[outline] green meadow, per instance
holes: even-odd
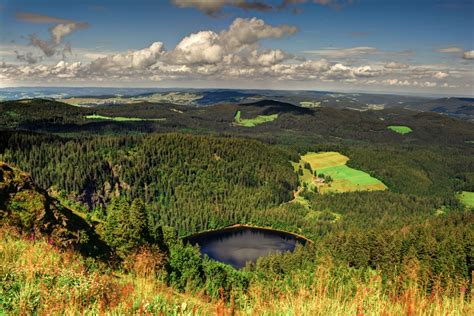
[[[474,209],[474,192],[473,192],[464,191],[460,193],[459,197],[462,203],[469,208]]]
[[[388,126],[388,130],[389,129],[402,135],[407,134],[412,132],[412,129],[410,127],[406,126],[399,126],[391,125],[393,126]]]
[[[163,118],[154,118],[150,119],[133,117],[113,117],[100,115],[94,114],[92,115],[88,115],[84,117],[87,119],[107,120],[122,121],[164,121],[167,119]]]
[[[260,124],[268,122],[273,121],[278,118],[278,114],[266,115],[260,115],[254,118],[250,119],[242,119],[241,116],[241,111],[237,111],[236,115],[234,117],[234,121],[235,119],[234,125],[242,126],[247,127],[253,127]]]
[[[320,193],[337,192],[369,191],[382,190],[386,190],[387,188],[381,181],[371,176],[366,172],[352,168],[346,165],[349,158],[337,152],[324,152],[318,153],[310,152],[301,157],[302,163],[306,162],[310,164],[313,171],[316,170],[318,176],[322,174],[331,177],[333,181],[331,183],[318,185],[318,189]],[[305,178],[301,180],[305,183]]]
[[[360,170],[354,169],[344,165],[337,166],[320,169],[319,172],[325,175],[330,175],[334,182],[327,186],[321,187],[321,193],[330,192],[341,192],[362,191],[385,190],[386,186],[379,180]]]

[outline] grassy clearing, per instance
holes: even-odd
[[[462,203],[467,207],[471,209],[474,209],[474,192],[472,192],[464,191],[460,193],[459,197]]]
[[[12,111],[7,111],[3,113],[6,113],[4,114],[10,117],[11,119],[15,120],[20,118],[20,114],[16,113],[18,112]]]
[[[441,287],[434,290],[427,296],[423,289],[416,285],[416,264],[407,264],[399,284],[394,285],[392,292],[384,290],[382,275],[377,271],[341,273],[329,259],[325,259],[306,276],[296,271],[290,276],[292,281],[289,285],[273,279],[271,284],[259,281],[252,283],[246,295],[236,296],[234,302],[225,303],[220,300],[211,300],[200,293],[191,292],[179,293],[167,286],[160,277],[150,270],[145,257],[138,257],[128,272],[109,270],[83,258],[72,252],[59,250],[45,240],[32,240],[3,227],[0,231],[0,275],[2,282],[0,289],[0,314],[29,315],[232,315],[422,315],[473,315],[472,294],[464,289],[460,289],[447,296]]]
[[[124,121],[164,121],[167,119],[163,118],[154,118],[150,119],[131,117],[111,117],[94,114],[92,115],[88,115],[83,118],[90,119],[105,120]]]
[[[313,170],[317,170],[319,174],[320,169],[324,169],[325,168],[338,166],[345,165],[349,159],[349,158],[336,152],[322,152],[318,153],[310,152],[301,157],[304,162],[308,162],[311,166]]]
[[[327,210],[325,211],[311,210],[305,215],[305,220],[315,223],[323,222],[327,222],[334,223],[341,219],[341,214],[334,212],[332,212]]]
[[[303,192],[304,188],[308,189],[308,190],[313,192],[317,191],[316,180],[315,182],[316,177],[314,177],[310,170],[304,168],[304,164],[301,160],[299,163],[291,162],[295,172],[302,170],[302,174],[298,174],[299,179],[302,185],[297,190],[294,194],[294,199],[291,201],[302,204],[306,209],[310,209],[310,204],[308,200],[301,195]]]
[[[318,176],[322,174],[331,177],[333,181],[330,183],[316,183],[319,193],[338,192],[369,191],[382,190],[386,190],[387,188],[381,181],[360,170],[354,169],[346,165],[349,158],[337,152],[325,152],[317,153],[311,152],[301,157],[301,161],[300,164],[309,163],[313,171],[316,170]],[[305,183],[305,178],[301,180]]]
[[[316,107],[320,107],[321,106],[321,102],[317,101],[318,102],[314,101],[316,102],[310,101],[301,101],[300,104],[301,107],[312,108]]]
[[[389,129],[400,134],[404,135],[412,132],[412,129],[410,127],[406,126],[397,126],[391,125],[393,126],[388,126],[388,130]]]
[[[234,117],[234,125],[248,127],[254,127],[257,125],[272,121],[273,121],[278,118],[278,114],[266,115],[260,115],[252,119],[242,119],[241,116],[241,111],[237,111],[236,115]]]

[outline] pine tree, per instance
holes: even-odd
[[[130,239],[131,246],[138,246],[147,242],[150,238],[148,228],[147,214],[144,203],[139,199],[134,199],[132,202],[129,213],[128,220],[130,227],[130,229],[126,232]]]

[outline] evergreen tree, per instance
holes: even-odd
[[[131,241],[130,241],[133,246],[137,246],[145,243],[150,240],[150,236],[148,228],[147,212],[143,203],[140,199],[137,198],[132,201],[130,208],[128,219],[130,226],[129,232],[127,232]]]

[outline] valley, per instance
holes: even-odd
[[[403,300],[394,298],[394,285],[422,305],[434,287],[443,286],[443,309],[453,305],[461,314],[470,307],[459,307],[459,286],[469,286],[471,273],[472,217],[470,193],[474,190],[473,165],[474,149],[469,142],[474,136],[470,122],[434,113],[397,109],[384,109],[360,111],[327,107],[303,107],[275,100],[264,100],[247,103],[220,103],[206,106],[145,102],[105,105],[74,106],[47,98],[0,102],[0,158],[4,167],[0,183],[3,247],[12,251],[21,247],[28,250],[31,227],[35,230],[41,255],[52,260],[66,260],[87,271],[78,282],[86,285],[92,277],[106,283],[111,273],[119,277],[107,285],[119,289],[129,288],[129,295],[116,294],[117,305],[108,305],[108,312],[129,313],[128,303],[141,297],[149,310],[168,312],[173,309],[185,313],[189,308],[204,315],[218,309],[228,312],[248,309],[252,312],[303,309],[308,314],[324,307],[333,312],[341,308],[349,314],[357,310],[359,298],[350,289],[377,286],[378,302],[369,309],[381,311],[390,299],[390,310],[394,313],[407,308]],[[293,251],[260,256],[247,265],[239,263],[238,268],[209,258],[182,238],[192,234],[222,229],[233,225],[263,227],[306,237],[314,242],[288,249]],[[37,288],[18,287],[28,268],[18,262],[38,259],[23,256],[4,258],[6,266],[19,265],[15,280],[7,280],[2,294],[11,300],[1,308],[12,311],[21,304],[14,298],[32,291],[45,304],[48,298]],[[102,304],[99,297],[89,292],[90,302],[84,306],[74,305],[73,310],[92,311]],[[66,269],[52,272],[45,266],[46,274],[35,278],[39,285],[50,275],[65,275]],[[265,302],[284,293],[288,296],[273,307],[268,307]],[[62,227],[47,214],[52,209],[68,224]],[[86,296],[68,284],[75,301]],[[409,283],[397,283],[407,272],[415,274]],[[311,291],[313,299],[304,299],[298,290]],[[422,311],[435,314],[437,307],[427,304]],[[295,284],[295,292],[287,294],[286,282]],[[97,254],[97,244],[106,249],[105,257]],[[38,304],[21,311],[42,311]],[[47,289],[56,291],[61,285],[52,282]],[[71,250],[80,257],[65,257]],[[331,283],[321,292],[314,288]]]

